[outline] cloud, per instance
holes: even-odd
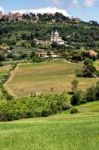
[[[2,6],[0,6],[0,11],[2,11],[3,13],[4,10]]]
[[[18,10],[12,11],[12,13],[19,12],[22,14],[25,13],[30,13],[31,12],[36,14],[39,13],[43,14],[46,13],[50,13],[55,14],[57,12],[61,13],[66,16],[70,16],[65,9],[59,9],[55,7],[48,7],[44,8],[36,9],[32,9]]]
[[[78,0],[72,0],[72,5],[78,7],[80,6],[80,4]]]
[[[81,7],[81,3],[77,0],[71,0],[66,4],[67,8],[73,9],[71,8],[77,7]]]
[[[85,7],[90,7],[94,6],[95,2],[95,0],[85,0],[84,4],[82,5]]]
[[[71,0],[69,4],[70,8],[74,7],[78,7],[82,8],[87,7],[93,7],[95,4],[96,0],[83,0],[82,2],[78,0]]]
[[[52,2],[56,4],[61,4],[59,3],[63,0],[51,0]]]

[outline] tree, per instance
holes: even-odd
[[[30,55],[30,58],[37,57],[37,55],[35,51],[32,51]]]
[[[4,60],[6,59],[4,54],[0,54],[0,62],[2,61],[6,61]]]
[[[80,97],[80,92],[75,92],[72,97],[71,100],[71,104],[74,105],[79,105],[80,103],[80,99],[81,95]]]
[[[97,81],[95,89],[96,89],[96,99],[99,100],[99,81]]]
[[[92,87],[88,88],[86,92],[85,99],[89,102],[96,100],[96,92],[95,87]]]
[[[82,76],[85,77],[93,77],[95,75],[96,69],[93,64],[93,61],[92,60],[87,58],[86,60],[85,58],[84,65],[82,73]]]
[[[78,80],[75,79],[71,82],[72,86],[72,91],[74,94],[77,90],[78,84]]]

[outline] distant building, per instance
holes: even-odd
[[[3,19],[4,17],[7,22],[13,22],[11,21],[15,22],[20,21],[18,22],[22,21],[22,17],[23,15],[18,12],[16,13],[12,13],[10,11],[8,15],[5,15],[4,14]]]
[[[72,22],[77,24],[81,22],[81,19],[79,18],[72,18],[72,20],[71,18]]]
[[[46,58],[44,59],[49,58],[59,58],[59,55],[53,52],[47,52],[42,50],[42,51],[37,52],[38,57],[42,58]]]
[[[56,43],[60,45],[64,45],[64,39],[63,41],[61,36],[60,38],[58,31],[56,29],[55,33],[53,30],[51,33],[51,43]]]

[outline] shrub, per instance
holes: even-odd
[[[58,94],[54,94],[44,95],[34,96],[23,98],[17,99],[13,99],[9,101],[5,100],[6,101],[0,101],[0,121],[8,121],[15,120],[23,118],[40,117],[45,117],[67,109],[69,109],[69,104],[68,106],[67,98],[65,93],[59,95]]]
[[[78,84],[78,80],[75,79],[71,82],[72,86],[72,91],[73,93],[77,91]]]
[[[87,102],[90,102],[96,100],[96,91],[95,87],[92,87],[88,88],[85,95],[85,100],[86,98]]]
[[[44,109],[41,114],[42,117],[46,117],[50,115],[50,112],[46,109]]]
[[[0,67],[4,65],[2,64],[4,63],[0,62]]]
[[[76,71],[76,75],[77,77],[81,77],[82,75],[82,71],[78,69]]]
[[[79,112],[77,108],[72,108],[70,111],[71,114],[74,114]]]
[[[81,99],[80,94],[81,93],[77,92],[75,93],[74,93],[71,99],[71,104],[74,105],[79,105],[80,103],[80,97]]]

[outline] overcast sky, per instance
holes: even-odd
[[[69,15],[71,16],[78,17],[84,20],[95,20],[99,22],[99,0],[0,0],[0,10],[2,10],[7,13],[10,11],[12,11],[21,10],[19,11],[33,9],[34,11],[47,12],[52,11],[52,12],[61,10],[65,15]]]

